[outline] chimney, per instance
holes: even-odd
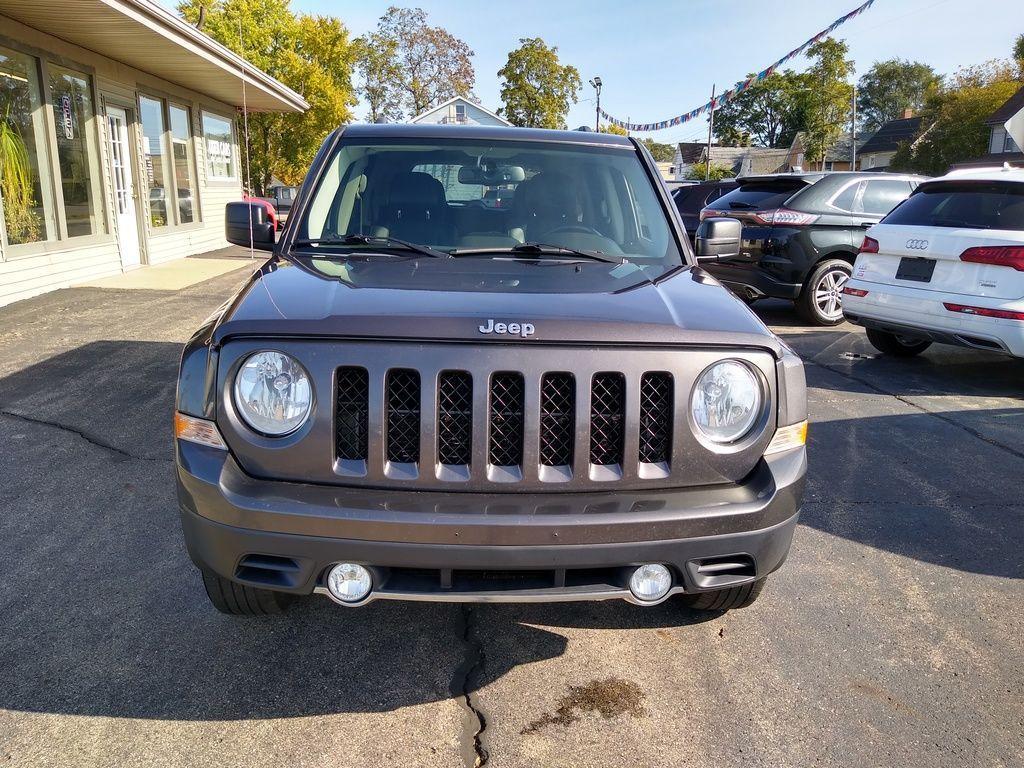
[[[914,110],[911,108],[905,108],[902,112],[901,119],[908,119],[914,117]]]

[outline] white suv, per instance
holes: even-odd
[[[843,311],[848,321],[864,326],[871,344],[884,353],[902,356],[917,355],[934,342],[973,347],[1024,357],[1024,169],[1005,168],[954,172],[921,184],[914,193],[879,223],[868,230],[850,280],[843,288]]]

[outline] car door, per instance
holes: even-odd
[[[904,179],[880,179],[868,179],[860,183],[862,187],[859,193],[859,197],[853,212],[861,214],[861,226],[865,228],[876,224],[894,208],[911,194],[912,187],[909,181]]]

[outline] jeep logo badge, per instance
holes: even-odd
[[[511,323],[497,322],[492,319],[488,319],[485,324],[478,327],[479,332],[483,334],[494,334],[517,335],[523,338],[527,338],[535,333],[535,328],[533,324],[529,323],[509,322]]]

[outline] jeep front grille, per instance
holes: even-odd
[[[347,343],[326,378],[334,380],[333,412],[326,424],[317,420],[302,446],[303,468],[315,465],[314,441],[322,448],[323,466],[303,473],[317,481],[370,487],[477,492],[536,492],[683,487],[721,483],[749,474],[774,431],[774,413],[766,410],[759,437],[733,452],[710,451],[688,425],[687,407],[696,378],[708,365],[728,354],[716,349],[662,350],[557,348],[538,345],[527,352],[513,345],[460,346],[456,344]],[[772,356],[759,352],[731,352],[731,356],[753,358],[769,383],[774,373]],[[277,460],[277,454],[267,451],[265,468]]]
[[[509,372],[499,372],[492,376],[490,390],[489,421],[489,461],[491,465],[501,467],[520,466],[522,462],[524,430],[524,388],[521,374]]]
[[[472,452],[472,401],[473,387],[471,374],[464,371],[446,371],[440,374],[438,386],[438,418],[437,422],[438,460],[441,464],[456,465],[470,465]]]
[[[395,369],[388,372],[386,387],[387,417],[387,446],[386,453],[388,461],[398,463],[413,464],[419,461],[420,453],[420,377],[418,371],[407,369]]]

